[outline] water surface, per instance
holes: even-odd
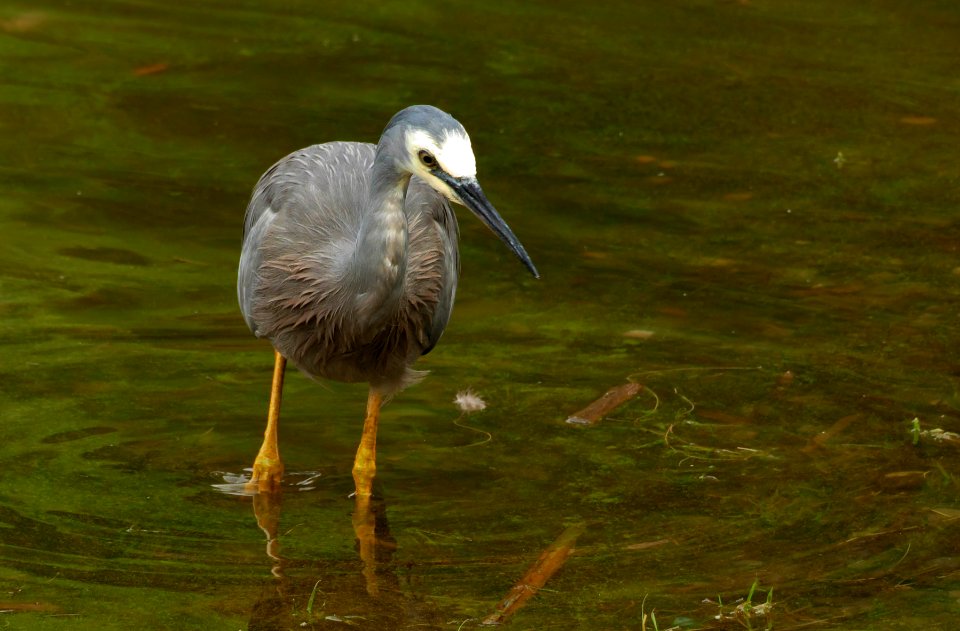
[[[957,445],[910,429],[960,431],[958,377],[960,81],[956,62],[960,9],[947,2],[642,2],[605,4],[418,2],[321,7],[309,2],[61,2],[41,0],[0,6],[0,405],[0,556],[0,622],[18,629],[117,629],[476,628],[547,547],[571,527],[581,533],[566,564],[506,624],[515,629],[639,629],[654,610],[659,628],[950,629],[960,614]],[[236,308],[234,287],[243,211],[249,190],[266,166],[293,149],[334,138],[373,141],[394,111],[423,101],[452,112],[471,132],[484,189],[526,246],[544,277],[536,282],[478,222],[461,212],[463,271],[454,317],[440,345],[418,365],[432,375],[385,408],[379,440],[379,499],[366,514],[380,541],[371,558],[357,542],[350,468],[362,422],[365,388],[288,376],[280,446],[294,482],[319,475],[275,504],[257,503],[259,522],[280,539],[268,549],[250,498],[221,494],[213,486],[251,463],[261,436],[272,362],[268,344],[251,337]],[[646,386],[640,396],[591,427],[570,426],[563,419],[627,379]],[[488,410],[462,418],[451,400],[467,386],[486,398]],[[770,616],[743,615],[743,601],[756,581],[751,604],[773,603]]]

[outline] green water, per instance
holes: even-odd
[[[584,528],[568,561],[507,624],[512,629],[640,629],[652,610],[660,629],[953,629],[960,618],[960,463],[956,444],[910,435],[911,426],[959,432],[960,146],[959,9],[953,2],[709,1],[606,3],[355,3],[34,1],[0,5],[0,627],[14,629],[475,629],[548,546],[572,525]],[[225,495],[212,486],[250,465],[262,433],[272,361],[269,345],[250,336],[235,305],[235,277],[246,196],[263,169],[292,149],[336,138],[373,141],[395,110],[424,101],[451,112],[470,130],[485,191],[523,241],[543,276],[535,282],[479,222],[461,212],[463,270],[454,317],[440,345],[418,365],[432,375],[385,407],[379,438],[377,562],[364,564],[354,537],[351,468],[363,418],[364,386],[313,383],[292,371],[285,394],[280,444],[292,483],[319,472],[309,490],[285,489],[281,506],[258,507],[278,517],[279,547],[268,553],[249,498]],[[648,389],[593,427],[573,427],[563,419],[630,377]],[[462,419],[451,400],[468,386],[485,398],[489,409]],[[735,614],[756,580],[752,604],[774,603],[770,616]]]

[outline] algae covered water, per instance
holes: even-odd
[[[516,629],[951,629],[960,613],[957,350],[960,304],[958,8],[946,2],[837,2],[510,3],[104,2],[41,1],[0,6],[0,437],[0,625],[13,629],[469,629],[488,621]],[[280,434],[289,479],[279,502],[218,491],[250,465],[262,435],[272,361],[269,345],[250,336],[236,306],[235,285],[243,212],[251,187],[270,164],[294,149],[329,140],[375,141],[389,116],[411,103],[432,103],[455,115],[470,131],[485,192],[526,246],[543,277],[534,281],[480,222],[460,210],[462,273],[453,319],[438,347],[417,365],[432,374],[384,407],[379,436],[377,498],[358,511],[350,471],[363,419],[365,387],[288,376]],[[565,423],[607,392],[630,382],[631,398],[588,423]],[[452,401],[469,388],[487,407],[466,415]]]

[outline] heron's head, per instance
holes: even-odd
[[[396,158],[404,169],[417,176],[447,199],[466,207],[486,224],[515,254],[535,277],[539,278],[539,274],[522,245],[499,214],[487,199],[476,178],[476,162],[469,136],[463,126],[449,114],[432,106],[418,105],[409,107],[396,114],[387,126],[384,135],[394,129],[401,147]]]

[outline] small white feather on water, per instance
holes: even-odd
[[[478,395],[473,392],[469,389],[465,389],[458,392],[455,397],[454,402],[461,412],[468,414],[475,412],[484,410],[487,406],[486,402]]]

